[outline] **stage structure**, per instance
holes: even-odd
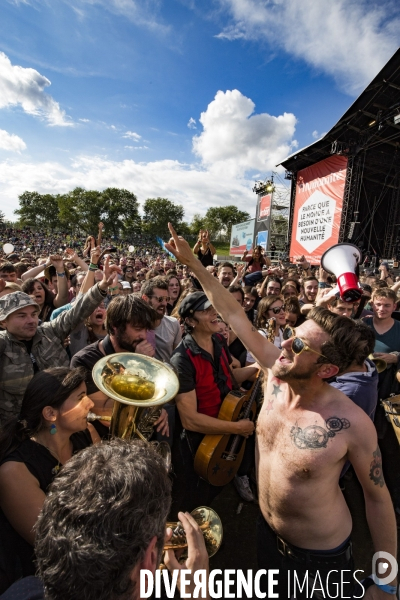
[[[336,160],[339,170],[340,183],[334,192],[324,189],[323,194],[335,198],[336,222],[332,222],[332,230],[335,234],[330,240],[322,239],[320,245],[315,246],[316,240],[307,240],[313,263],[318,264],[321,253],[326,244],[347,241],[357,245],[364,252],[368,251],[373,255],[390,259],[396,257],[400,258],[400,48],[331,130],[319,140],[286,158],[282,163],[286,170],[286,178],[292,180],[288,237],[291,242],[291,248],[296,252],[299,235],[299,212],[304,201],[301,197],[310,169],[314,170],[313,191],[321,189],[320,182],[329,175],[325,169],[328,159]],[[309,229],[323,226],[319,223],[307,225]],[[329,176],[335,177],[335,167]],[[307,235],[322,233],[308,231]],[[333,185],[326,180],[325,185]],[[302,218],[307,211],[302,211]]]
[[[290,190],[280,178],[278,173],[272,172],[271,178],[263,182],[257,181],[252,189],[257,195],[257,203],[254,236],[254,244],[262,246],[267,252],[273,242],[279,250],[284,250],[287,240],[288,227],[290,207]]]

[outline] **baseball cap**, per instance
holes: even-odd
[[[204,292],[194,292],[185,298],[184,298],[179,308],[178,312],[181,317],[186,317],[191,316],[197,311],[203,311],[213,305],[208,299]]]
[[[21,291],[17,291],[6,295],[0,298],[0,321],[5,320],[9,315],[18,310],[20,310],[28,306],[36,306],[39,310],[39,305],[27,294]]]
[[[121,281],[120,283],[122,284],[122,288],[125,289],[129,289],[131,290],[132,288],[130,283],[126,281]]]

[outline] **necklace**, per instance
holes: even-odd
[[[59,458],[56,452],[48,447],[48,446],[36,438],[31,438],[37,443],[38,443],[47,449],[48,452],[56,459],[58,464],[51,470],[51,474],[55,476],[56,475],[57,475],[60,470],[62,466],[61,460]]]

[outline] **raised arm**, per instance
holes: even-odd
[[[49,258],[46,262],[36,266],[30,269],[21,275],[21,279],[23,282],[29,279],[30,278],[34,278],[40,273],[48,266],[51,264]]]
[[[63,261],[62,257],[59,255],[50,255],[50,262],[54,267],[56,271],[57,277],[57,294],[53,301],[55,307],[58,308],[67,304],[69,299],[68,294],[68,283]]]
[[[187,241],[183,238],[177,235],[171,224],[169,224],[169,229],[173,237],[165,247],[174,254],[179,261],[189,266],[200,282],[204,291],[217,311],[231,327],[244,344],[251,352],[261,367],[266,368],[271,367],[280,354],[280,352],[274,345],[267,341],[252,325],[241,306],[229,292],[225,290],[218,280],[210,273],[206,269],[194,256]]]
[[[88,271],[89,267],[85,261],[81,259],[78,255],[74,250],[70,248],[66,248],[65,253],[67,257],[67,260],[72,262],[74,263],[84,271]]]

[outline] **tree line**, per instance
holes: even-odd
[[[145,233],[158,236],[164,239],[169,238],[168,223],[170,221],[180,235],[197,235],[200,229],[208,229],[213,239],[221,235],[229,240],[232,226],[251,218],[248,213],[237,209],[234,205],[209,208],[204,215],[195,214],[190,224],[184,220],[184,207],[166,198],[149,198],[144,201],[142,208],[142,216],[139,212],[139,204],[135,194],[123,188],[108,188],[102,191],[84,189],[79,187],[65,194],[41,194],[37,192],[26,191],[19,196],[19,207],[15,212],[18,218],[16,227],[30,227],[47,231],[64,231],[89,234],[96,232],[99,221],[104,223],[106,235],[127,236],[136,233]]]

